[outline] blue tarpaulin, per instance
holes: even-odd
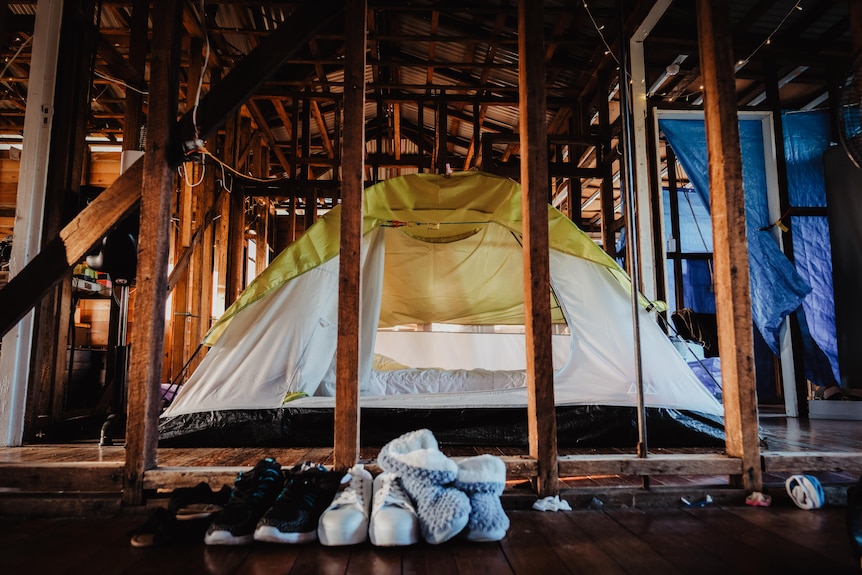
[[[837,346],[832,267],[831,244],[827,216],[799,216],[791,218],[790,225],[792,232],[795,266],[800,275],[813,289],[803,302],[804,313],[811,336],[825,356],[835,381],[840,381]],[[830,146],[830,120],[828,110],[800,112],[787,112],[782,115],[788,189],[790,204],[795,207],[826,207],[826,202],[824,171],[822,155]],[[806,366],[813,361],[819,362],[823,359],[814,352],[806,354]]]
[[[810,249],[797,256],[799,268],[812,271],[808,274],[800,273],[781,251],[772,234],[767,202],[762,123],[758,120],[742,120],[739,124],[750,271],[750,283],[753,322],[773,353],[778,353],[778,335],[782,324],[787,315],[797,310],[812,290],[813,276],[823,279],[823,264],[815,259],[824,257],[831,262],[828,247],[828,234],[825,240],[826,249],[814,254]],[[705,205],[709,206],[708,162],[704,122],[699,120],[660,120],[660,127]],[[788,137],[794,138],[793,147],[795,155],[788,152],[788,179],[793,170],[792,189],[801,178],[807,183],[796,192],[791,192],[791,202],[795,205],[815,205],[798,202],[794,194],[811,194],[825,200],[822,172],[820,167],[819,193],[813,190],[813,178],[803,178],[803,171],[810,168],[812,146],[807,143],[806,125],[791,123],[790,130],[785,126]],[[822,331],[830,332],[835,350],[834,310],[830,331],[827,320],[819,318],[811,323],[811,334],[818,343],[829,340]],[[801,236],[822,243],[821,224],[825,226],[825,216],[822,222],[804,224]],[[830,284],[817,298],[826,297],[831,300],[831,269],[827,274]],[[790,166],[796,162],[796,157],[801,162],[799,170]],[[806,356],[806,368],[815,363]],[[794,248],[797,245],[794,227]],[[804,316],[802,318],[803,329],[806,329]],[[801,218],[794,218],[794,226]]]

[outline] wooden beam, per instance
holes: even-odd
[[[139,202],[143,162],[139,160],[136,168],[127,170],[80,213],[24,268],[0,291],[0,335],[6,334],[36,303],[44,294],[61,280],[65,272],[79,261],[95,243],[115,227],[118,221],[129,214]],[[299,7],[267,42],[262,43],[247,56],[212,90],[202,100],[197,118],[199,138],[205,139],[224,123],[224,118],[232,111],[237,109],[284,61],[304,47],[310,35],[332,20],[341,10],[341,3],[334,0],[321,1]],[[178,148],[181,142],[194,138],[195,134],[191,112],[186,112],[174,133],[182,134],[172,147],[172,159],[177,162],[182,156]]]
[[[196,227],[192,235],[188,247],[181,252],[176,258],[175,264],[168,278],[167,287],[168,292],[172,291],[184,273],[189,264],[193,251],[205,235],[215,216],[216,206],[221,206],[221,200],[225,194],[223,186],[219,188],[212,206],[208,209],[201,224]],[[215,180],[206,180],[207,183],[212,183],[212,186],[206,186],[210,189],[215,186]]]
[[[291,135],[290,154],[290,163],[291,167],[290,174],[290,179],[295,179],[299,177],[299,173],[297,169],[298,163],[296,159],[300,157],[299,142],[299,133],[300,129],[299,122],[299,98],[293,98],[291,102],[291,118],[293,118],[294,122],[293,130]]]
[[[610,475],[737,475],[742,473],[742,464],[741,459],[717,454],[652,454],[647,458],[641,458],[634,454],[629,455],[619,454],[584,455],[564,456],[559,457],[560,476]]]
[[[519,0],[518,12],[520,111],[520,146],[525,152],[521,158],[523,256],[524,260],[525,324],[527,359],[527,373],[529,452],[538,462],[538,473],[536,487],[539,497],[555,495],[559,492],[557,458],[556,426],[551,338],[551,322],[549,300],[550,286],[548,230],[548,148],[547,143],[544,55],[543,2],[539,0]]]
[[[360,250],[362,229],[363,159],[365,144],[364,109],[365,103],[366,0],[347,0],[345,14],[344,131],[342,158],[342,200],[340,244],[337,348],[336,353],[336,389],[333,464],[337,468],[347,468],[355,464],[359,456],[359,352],[360,306]]]
[[[283,152],[280,148],[277,141],[259,108],[252,98],[247,101],[247,107],[252,117],[262,132],[266,140],[275,154],[282,168],[286,174],[290,172],[290,162]],[[284,108],[279,104],[280,109],[284,112]],[[260,176],[265,177],[266,175]]]
[[[801,452],[769,451],[762,454],[764,473],[806,473],[814,471],[828,471],[839,473],[851,471],[858,474],[862,469],[862,453],[810,451]]]
[[[179,246],[184,248],[190,245],[192,233],[192,214],[194,189],[192,185],[197,177],[196,163],[186,161],[183,165],[183,172],[185,177],[181,179],[179,197]]]
[[[63,461],[61,462],[4,462],[0,467],[0,483],[5,489],[29,492],[109,492],[120,493],[122,486],[122,463],[115,461],[92,461],[84,463]]]
[[[255,128],[257,123],[255,122],[244,131],[242,147],[237,156],[236,161],[233,165],[242,173],[249,173],[251,169],[249,163],[249,158],[257,144],[257,142],[262,136],[262,130]],[[245,104],[247,109],[250,101]]]
[[[435,167],[437,174],[447,174],[447,165],[449,162],[448,155],[448,106],[446,102],[437,102],[437,110],[435,148],[436,153],[435,158]]]
[[[244,101],[277,72],[288,59],[306,47],[313,35],[332,22],[343,11],[343,3],[338,0],[320,0],[313,2],[304,2],[273,32],[261,40],[257,47],[240,61],[219,84],[217,92],[212,91],[201,101],[197,112],[198,132],[200,138],[205,139],[242,105]],[[191,112],[187,112],[180,121],[180,138],[178,143],[194,139],[195,129]]]
[[[857,0],[849,0],[849,16],[851,36],[853,51],[855,53],[862,49],[862,3]]]
[[[213,218],[224,194],[224,188],[218,185],[216,181],[216,173],[210,169],[205,175],[204,184],[201,191],[201,211],[206,210],[206,214],[201,225],[201,232],[193,237],[192,245],[196,244],[196,237],[200,237],[200,248],[195,249],[195,253],[200,255],[201,264],[199,268],[200,302],[200,319],[195,340],[200,342],[211,326],[211,319],[213,315],[214,271],[215,259],[213,254],[215,241],[215,227],[213,223]],[[189,367],[190,374],[204,358],[203,354],[199,354]],[[212,195],[209,191],[217,188],[218,192],[213,200],[209,200]]]
[[[149,0],[133,0],[130,29],[129,48],[129,63],[142,77],[145,69],[148,46],[148,24]],[[122,150],[141,150],[141,144],[140,140],[143,115],[142,111],[143,95],[133,90],[126,90],[124,113]]]
[[[143,164],[142,192],[134,316],[131,333],[131,350],[128,380],[128,397],[123,502],[128,505],[141,505],[143,501],[143,473],[156,466],[157,427],[163,354],[169,236],[163,232],[171,227],[171,203],[174,187],[174,168],[167,153],[177,112],[177,92],[179,72],[180,45],[183,1],[165,0],[154,13],[154,32],[151,71],[147,142]]]
[[[243,288],[245,203],[245,195],[242,183],[234,178],[228,201],[229,208],[227,243],[227,267],[225,281],[225,307],[230,306],[239,296]],[[242,138],[242,131],[247,128],[249,124],[244,123],[240,113],[236,110],[228,121],[226,130],[224,155],[228,164],[235,165],[238,154],[239,142]]]
[[[283,124],[287,133],[288,140],[292,140],[293,126],[290,117],[289,117],[281,99],[271,99],[273,106],[279,118]]]
[[[706,0],[697,0],[697,14],[700,62],[704,80],[704,109],[709,165],[710,200],[713,229],[716,304],[719,341],[723,350],[721,358],[723,399],[725,410],[726,450],[728,455],[739,457],[743,460],[742,486],[748,491],[762,491],[758,429],[757,401],[755,388],[751,307],[749,288],[749,268],[741,159],[731,34],[727,5]]]
[[[334,151],[332,143],[329,137],[328,131],[323,117],[320,110],[317,100],[312,99],[307,101],[310,103],[312,113],[318,126],[319,132],[325,149],[329,158],[334,158]]]
[[[602,177],[600,198],[602,246],[605,252],[614,257],[616,253],[614,219],[614,186],[612,177],[613,173],[612,132],[609,116],[609,108],[607,96],[609,79],[607,73],[603,73],[597,82],[599,91],[598,102],[598,116],[600,141],[597,147],[597,166],[601,171]]]
[[[121,80],[136,90],[142,91],[146,91],[147,86],[143,75],[116,50],[110,40],[105,37],[100,35],[98,39],[97,49],[100,56],[105,60],[108,70],[116,79]]]
[[[0,333],[5,334],[31,309],[44,293],[59,282],[65,272],[80,261],[90,248],[113,228],[117,222],[132,211],[140,198],[143,164],[143,160],[139,160],[125,172],[68,224],[61,231],[59,235],[48,243],[36,257],[0,291]]]
[[[401,104],[397,102],[393,104],[394,136],[393,134],[394,154],[396,160],[401,160],[402,149],[401,144]]]

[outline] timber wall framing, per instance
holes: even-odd
[[[177,470],[158,467],[155,436],[158,382],[179,377],[209,325],[215,271],[228,304],[243,287],[243,246],[247,244],[245,212],[251,206],[259,216],[252,227],[262,252],[278,244],[269,197],[288,197],[293,215],[287,227],[287,242],[313,222],[317,201],[341,200],[349,217],[343,219],[342,250],[357,251],[363,180],[376,181],[384,169],[404,167],[440,171],[450,162],[448,141],[451,122],[472,122],[474,132],[465,166],[495,167],[500,173],[517,168],[509,160],[519,154],[525,218],[525,297],[532,321],[527,325],[530,457],[505,459],[511,476],[535,479],[539,495],[556,494],[560,474],[613,473],[644,475],[663,473],[732,475],[748,491],[760,489],[763,465],[757,443],[757,417],[751,361],[750,320],[740,309],[747,310],[746,250],[738,250],[739,214],[733,211],[741,196],[739,152],[727,127],[736,124],[736,107],[727,84],[732,77],[726,14],[705,0],[698,2],[710,157],[726,171],[709,175],[715,187],[713,214],[726,222],[715,231],[720,336],[736,354],[723,359],[728,440],[726,456],[651,456],[641,460],[633,456],[557,457],[546,295],[548,284],[546,208],[552,177],[567,177],[570,196],[581,178],[597,177],[603,180],[601,233],[605,249],[612,250],[619,223],[613,220],[613,174],[619,123],[611,120],[607,94],[614,79],[609,70],[600,70],[591,92],[571,105],[583,117],[593,101],[599,115],[598,137],[574,135],[564,145],[594,147],[592,164],[583,173],[548,152],[554,136],[587,123],[584,118],[562,117],[547,127],[541,0],[519,1],[520,106],[522,122],[520,134],[498,134],[510,140],[500,161],[492,157],[482,104],[470,116],[444,104],[460,98],[444,92],[416,100],[421,110],[417,126],[406,126],[397,111],[394,131],[413,129],[418,133],[418,152],[411,158],[396,145],[390,158],[382,156],[382,129],[374,133],[378,152],[365,157],[364,59],[348,57],[347,88],[342,99],[332,94],[290,97],[289,101],[260,90],[267,76],[292,52],[306,45],[314,31],[335,18],[346,18],[349,41],[360,47],[347,53],[363,55],[365,0],[350,0],[344,13],[339,2],[320,2],[300,8],[274,35],[272,45],[251,54],[202,96],[197,115],[199,135],[233,165],[262,177],[283,170],[290,180],[274,193],[248,184],[223,193],[213,169],[203,174],[193,162],[184,164],[188,182],[175,180],[178,142],[188,141],[193,133],[189,109],[177,123],[176,45],[182,16],[175,2],[167,2],[158,13],[160,39],[150,57],[161,65],[149,88],[164,107],[149,106],[147,156],[121,175],[114,157],[91,157],[85,182],[107,186],[104,192],[44,246],[42,253],[0,292],[0,331],[6,332],[83,257],[87,250],[142,201],[142,241],[153,247],[139,251],[139,282],[132,339],[134,344],[129,397],[124,497],[127,504],[141,504],[144,490],[175,486],[203,475],[232,478],[234,470]],[[357,332],[348,321],[340,321],[335,459],[338,467],[349,467],[358,458]],[[343,136],[327,143],[325,157],[314,156],[308,138],[310,122],[321,122],[320,102],[327,100],[343,111]],[[291,131],[291,150],[285,155],[268,131],[255,100],[268,98]],[[346,267],[340,271],[340,317],[358,317],[358,269]],[[11,177],[5,157],[0,164],[0,227],[8,217]],[[343,168],[339,190],[314,181],[312,167]],[[811,465],[835,466],[841,455],[820,454],[809,461]],[[794,454],[769,459],[774,469],[789,467]],[[173,293],[171,319],[165,326],[163,309],[168,293]],[[391,101],[396,109],[404,102],[377,96],[378,110]],[[301,200],[307,209],[304,221],[296,221],[296,207]],[[569,217],[580,217],[580,209],[568,203]],[[432,133],[425,120],[447,128]],[[174,268],[169,276],[163,268],[169,260]],[[201,60],[199,41],[192,57]]]

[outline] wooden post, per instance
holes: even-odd
[[[201,245],[195,250],[200,254],[199,277],[199,318],[198,329],[194,334],[195,341],[200,342],[211,326],[212,310],[213,306],[214,260],[215,225],[212,220],[216,209],[214,201],[209,199],[217,188],[216,175],[214,170],[207,170],[205,176],[200,195],[202,199],[199,214],[208,213],[209,217],[205,219],[203,224]],[[194,370],[203,358],[203,354],[199,354],[189,367],[190,372]],[[221,198],[224,193],[218,193],[216,197]]]
[[[202,238],[193,242],[189,276],[190,280],[189,292],[190,322],[190,328],[188,333],[190,354],[192,355],[208,328],[208,322],[211,291],[211,270],[208,279],[206,270],[208,260],[211,266],[212,257],[205,259],[206,247],[210,237],[210,226],[205,215],[210,207],[208,199],[212,196],[214,188],[207,185],[213,180],[207,180],[205,172],[201,184],[195,188],[195,218],[199,226],[194,235]],[[190,364],[187,374],[191,372],[197,364]]]
[[[543,4],[542,0],[519,0],[519,91],[522,204],[527,366],[529,453],[538,463],[537,491],[540,498],[558,494],[557,447],[551,339],[548,209],[547,203],[549,175],[547,138],[544,51]]]
[[[295,179],[299,177],[298,160],[300,156],[299,147],[299,132],[300,128],[299,113],[299,99],[294,95],[291,102],[291,119],[293,124],[293,128],[291,132],[290,161],[291,169],[290,178]]]
[[[243,278],[244,212],[244,195],[242,182],[231,176],[227,176],[231,183],[228,204],[228,230],[226,240],[227,245],[221,247],[227,251],[227,264],[225,280],[225,307],[230,306],[239,296],[243,287]],[[237,110],[228,121],[226,128],[225,145],[225,159],[231,165],[236,165],[241,134],[244,125],[240,114]]]
[[[386,116],[384,102],[378,91],[376,106],[377,110],[376,129],[376,147],[377,153],[372,165],[373,174],[371,183],[375,184],[382,180],[380,165],[384,147],[384,133],[386,129]]]
[[[78,215],[0,291],[0,334],[5,334],[21,320],[46,292],[61,281],[67,271],[80,260],[93,245],[134,209],[140,199],[140,186],[144,162],[140,161],[132,165]],[[186,113],[174,128],[180,136],[174,142],[173,156],[177,157],[181,142],[196,135],[205,139],[214,133],[235,110],[290,57],[303,48],[314,33],[340,15],[342,7],[338,0],[320,0],[314,3],[303,4],[295,10],[287,20],[236,65],[225,79],[220,81],[217,93],[211,91],[201,101],[197,115],[197,131],[193,127],[192,113]],[[209,76],[213,82],[219,77],[214,69]]]
[[[16,206],[15,240],[13,244],[10,264],[11,280],[0,292],[4,295],[10,291],[16,278],[25,277],[27,264],[52,248],[42,241],[42,215],[45,207],[47,174],[57,62],[62,15],[62,2],[46,2],[38,2],[30,71],[32,75],[28,90],[24,124],[24,146],[21,158]],[[0,423],[0,445],[13,446],[22,444],[34,316],[29,309],[12,320],[9,327],[18,326],[15,330],[5,335],[0,356]],[[0,315],[8,311],[0,304]],[[27,289],[25,282],[21,289]]]
[[[808,393],[808,382],[805,376],[805,356],[801,328],[797,314],[792,312],[785,320],[779,334],[779,360],[781,364],[780,376],[783,389],[786,415],[807,419],[809,414],[807,397]],[[791,208],[784,141],[782,110],[779,96],[778,73],[776,58],[771,45],[764,52],[765,87],[766,101],[772,113],[773,138],[775,149],[775,160],[778,202],[770,201],[769,221],[776,221],[788,213]],[[794,263],[792,228],[776,226],[771,232],[789,261]]]
[[[668,168],[667,172],[669,192],[671,235],[674,241],[674,252],[670,259],[673,261],[673,268],[675,295],[674,304],[675,309],[686,307],[684,297],[684,283],[682,265],[684,260],[680,257],[681,247],[681,231],[679,215],[679,198],[676,174],[676,156],[669,144],[665,149],[666,161]]]
[[[436,142],[436,174],[447,174],[448,152],[448,103],[445,97],[445,91],[441,91],[444,98],[439,99],[437,103]]]
[[[862,3],[857,0],[848,0],[849,10],[849,16],[851,36],[852,48],[854,53],[862,49]]]
[[[709,165],[709,175],[713,232],[718,335],[722,350],[721,361],[727,455],[742,458],[744,474],[741,478],[742,485],[748,492],[762,490],[758,429],[758,418],[754,375],[751,306],[749,287],[749,269],[743,189],[742,168],[734,75],[734,64],[731,47],[732,37],[726,4],[697,0],[697,12],[700,64],[704,79],[704,109]]]
[[[612,177],[613,170],[612,133],[609,116],[608,93],[608,75],[602,72],[597,82],[598,93],[597,98],[599,130],[599,144],[597,148],[597,163],[602,175],[600,199],[601,227],[602,246],[605,252],[614,257],[616,252],[614,217],[614,187]]]
[[[311,170],[308,161],[311,155],[310,110],[311,99],[307,99],[303,101],[301,117],[302,131],[300,148],[302,156],[305,161],[301,164],[300,171],[300,180],[306,182],[312,179]],[[308,230],[315,221],[317,214],[317,190],[310,187],[306,187],[306,196],[304,220],[304,230]]]
[[[143,78],[145,70],[148,47],[147,43],[149,28],[148,18],[149,0],[133,0],[129,44],[129,63]],[[122,150],[141,150],[140,144],[143,95],[134,90],[127,89],[125,98],[124,127]]]
[[[42,246],[57,235],[67,221],[64,214],[69,196],[79,196],[86,146],[86,136],[90,74],[88,62],[95,48],[95,29],[91,24],[96,3],[91,1],[78,3],[64,3],[56,84],[72,88],[54,96],[53,119],[45,193],[45,208],[43,217]],[[36,306],[37,333],[32,352],[33,374],[28,388],[27,409],[25,416],[25,440],[33,439],[37,430],[38,415],[59,415],[64,408],[67,356],[72,310],[71,274],[67,274],[65,279]]]
[[[256,222],[257,241],[256,256],[256,273],[259,274],[267,267],[269,260],[268,254],[269,248],[269,230],[270,202],[269,198],[262,198],[263,204],[256,207],[258,218]],[[267,177],[269,172],[268,153],[268,149],[261,137],[255,150],[255,176],[262,179]]]
[[[344,98],[344,118],[342,164],[342,198],[338,314],[334,443],[334,468],[348,468],[355,464],[359,455],[359,386],[360,250],[362,222],[365,81],[366,27],[366,0],[346,0]]]
[[[180,274],[179,279],[171,293],[171,313],[168,323],[168,331],[170,338],[167,353],[168,362],[164,374],[165,379],[174,380],[180,372],[186,360],[185,352],[190,315],[190,305],[196,298],[189,298],[189,287],[192,270],[187,264]]]
[[[416,141],[418,161],[418,173],[424,173],[424,133],[425,129],[424,122],[424,100],[420,98],[417,102],[417,124]]]
[[[129,389],[123,500],[125,505],[140,505],[143,501],[143,473],[156,466],[157,424],[160,390],[165,319],[164,314],[167,291],[168,234],[164,232],[171,224],[171,200],[174,187],[174,171],[168,157],[172,130],[176,122],[178,77],[183,3],[178,0],[165,0],[154,13],[147,145],[144,164],[135,306],[135,320],[132,325],[130,366],[128,380]]]

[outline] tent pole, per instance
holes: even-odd
[[[625,19],[622,2],[618,0],[617,4],[620,39],[620,68],[619,77],[620,111],[622,123],[621,138],[621,156],[620,160],[621,170],[620,185],[625,211],[626,255],[632,283],[631,296],[633,327],[635,372],[637,396],[638,439],[637,456],[644,459],[647,455],[647,438],[640,339],[639,292],[640,278],[638,254],[637,235],[633,164],[632,166],[633,151],[632,147],[633,135],[631,104],[631,86],[629,81],[628,62],[629,57],[624,24]]]

